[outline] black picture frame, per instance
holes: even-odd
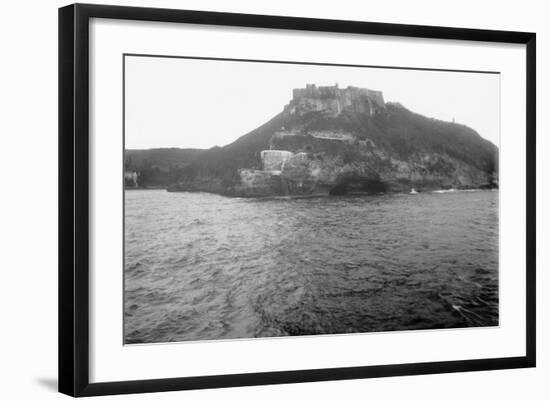
[[[536,34],[532,33],[379,23],[211,12],[80,4],[74,4],[59,9],[59,244],[59,391],[72,396],[87,396],[227,387],[410,375],[534,367],[536,362],[536,339],[535,290],[536,262],[535,258],[536,230],[535,168],[536,164]],[[526,355],[518,357],[466,360],[388,365],[222,375],[95,383],[89,382],[89,201],[89,99],[89,22],[91,18],[152,21],[259,28],[363,34],[524,44],[526,48],[526,148],[527,155],[526,230]]]

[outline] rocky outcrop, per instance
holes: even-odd
[[[307,84],[306,88],[294,89],[292,98],[280,115],[265,125],[224,148],[218,148],[211,158],[198,159],[195,165],[191,164],[177,185],[172,186],[171,190],[202,190],[234,196],[260,196],[361,193],[369,194],[392,191],[408,191],[413,187],[419,190],[455,188],[496,188],[498,181],[498,148],[469,128],[459,124],[431,119],[414,113],[397,103],[385,103],[381,92],[359,88],[319,87]],[[215,169],[220,162],[214,160],[227,160],[225,169]],[[240,155],[238,159],[229,158],[233,154]]]
[[[289,194],[283,186],[283,183],[280,176],[280,171],[268,171],[249,169],[239,169],[240,182],[235,185],[234,194],[240,196],[247,196],[251,197],[268,196]]]

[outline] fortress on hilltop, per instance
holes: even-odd
[[[416,114],[398,103],[386,102],[381,91],[358,87],[320,86],[306,83],[305,87],[293,89],[291,99],[275,117],[225,147],[206,150],[181,171],[178,182],[169,187],[169,191],[211,192],[230,196],[251,197],[363,194],[374,194],[386,192],[418,192],[445,189],[490,189],[498,187],[498,148],[472,129],[460,124],[442,121]]]
[[[339,88],[337,83],[333,86],[317,86],[314,84],[307,84],[305,88],[299,88],[293,89],[293,97],[289,104],[285,106],[284,112],[288,114],[295,114],[302,115],[314,111],[321,111],[330,116],[336,116],[345,110],[366,113],[372,116],[379,110],[385,109],[385,104],[382,92],[374,90],[349,86],[343,89]]]

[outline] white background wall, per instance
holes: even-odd
[[[41,1],[4,2],[1,13],[0,114],[0,268],[2,272],[0,283],[0,398],[6,400],[40,400],[61,399],[66,397],[56,393],[57,357],[57,8],[69,3],[55,0]],[[550,200],[550,184],[546,178],[550,172],[550,160],[542,158],[550,144],[546,135],[550,121],[544,111],[549,108],[550,82],[546,77],[550,54],[549,10],[543,1],[529,0],[518,2],[467,0],[449,2],[425,0],[362,1],[344,0],[334,2],[283,0],[261,2],[252,0],[124,1],[109,0],[112,4],[210,10],[326,18],[494,29],[536,31],[538,46],[537,109],[538,153],[538,367],[534,369],[391,378],[187,392],[123,396],[127,399],[175,400],[184,398],[188,400],[248,400],[313,399],[330,400],[348,398],[356,399],[459,400],[514,400],[519,399],[550,400],[550,350],[548,346],[548,330],[550,298],[546,292],[550,278],[544,267],[550,262],[550,215],[543,205]]]

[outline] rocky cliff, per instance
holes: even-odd
[[[202,152],[197,159],[184,168],[176,183],[168,189],[175,191],[207,191],[233,196],[260,196],[361,193],[371,193],[450,188],[493,188],[498,186],[498,148],[464,125],[437,120],[414,113],[398,103],[386,103],[381,92],[355,87],[340,88],[336,86],[322,87],[307,84],[306,88],[294,89],[292,98],[280,114],[262,126],[223,148],[215,148]]]

